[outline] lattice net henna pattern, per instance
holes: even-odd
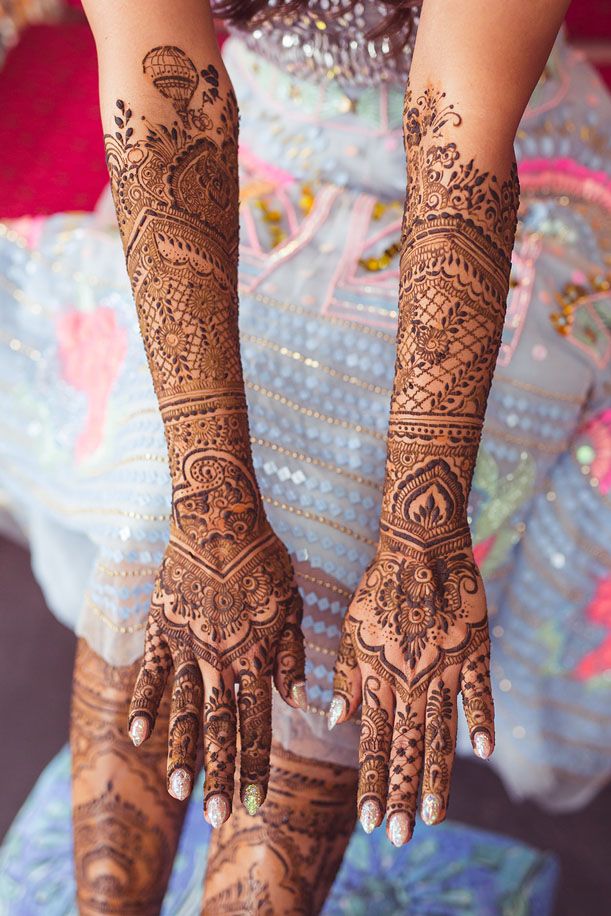
[[[239,346],[237,282],[238,234],[237,104],[227,77],[210,64],[200,70],[179,47],[165,46],[152,49],[144,58],[145,98],[158,111],[150,84],[166,100],[173,115],[157,124],[135,115],[125,100],[116,101],[115,130],[105,138],[111,184],[142,336],[164,423],[172,484],[172,514],[169,544],[155,584],[146,636],[144,661],[135,689],[129,720],[145,719],[151,729],[170,668],[175,671],[170,726],[170,787],[179,795],[188,793],[195,767],[200,713],[204,704],[206,791],[232,798],[236,739],[234,681],[238,681],[243,785],[266,783],[271,735],[271,674],[285,695],[303,678],[301,604],[288,554],[267,522],[253,470]],[[179,769],[181,778],[173,785],[172,774]]]

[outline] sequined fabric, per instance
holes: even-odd
[[[516,142],[523,198],[506,324],[469,508],[476,553],[483,571],[490,603],[498,740],[493,760],[511,792],[562,808],[584,803],[611,774],[611,616],[607,597],[611,575],[611,416],[611,305],[606,257],[611,229],[611,103],[589,66],[560,43],[522,123]],[[358,727],[344,724],[329,735],[324,718],[342,614],[377,541],[397,313],[398,257],[405,174],[400,128],[401,89],[362,87],[346,109],[344,91],[333,80],[312,95],[312,85],[256,60],[233,38],[225,51],[242,109],[241,333],[256,469],[271,522],[291,550],[304,600],[310,709],[306,713],[275,708],[275,735],[296,752],[354,765]],[[111,213],[23,222],[3,228],[0,240],[0,489],[30,540],[35,570],[51,608],[113,664],[126,664],[141,654],[150,589],[167,540],[170,491],[163,435]],[[114,361],[104,360],[105,348],[83,327],[96,328],[114,351]],[[93,369],[84,377],[78,366],[88,360]],[[463,734],[461,749],[472,754]]]
[[[382,83],[404,83],[409,70],[419,15],[419,3],[415,3],[410,16],[413,26],[404,47],[397,54],[388,35],[372,39],[367,38],[386,18],[389,7],[374,0],[354,4],[349,0],[313,0],[299,13],[288,14],[282,12],[282,0],[271,0],[270,6],[277,6],[277,13],[271,18],[238,31],[245,45],[264,59],[279,66],[286,72],[298,78],[320,82],[335,81],[344,88],[376,85]]]

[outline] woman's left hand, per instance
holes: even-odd
[[[362,701],[358,806],[362,825],[368,833],[380,825],[386,812],[388,838],[398,847],[407,841],[413,832],[419,786],[422,782],[421,816],[427,825],[440,822],[446,815],[456,740],[458,691],[462,690],[463,704],[475,753],[485,759],[492,753],[494,742],[494,717],[489,672],[489,640],[485,589],[469,546],[445,557],[425,550],[416,558],[381,549],[363,576],[346,613],[334,678],[334,696],[329,715],[329,728],[353,716]]]

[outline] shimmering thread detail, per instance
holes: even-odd
[[[259,293],[255,294],[249,293],[246,286],[240,290],[250,298],[278,310],[301,317],[309,318],[314,317],[318,320],[341,327],[345,327],[356,332],[371,336],[394,347],[395,343],[394,336],[372,327],[334,315],[317,311],[313,311],[286,301],[280,300],[266,294]]]
[[[386,438],[384,434],[363,426],[360,424],[355,424],[329,416],[311,408],[307,408],[291,400],[280,394],[253,382],[246,382],[246,387],[256,392],[304,415],[344,429],[350,429],[369,436],[375,440],[385,442]]]
[[[280,355],[300,362],[307,367],[319,371],[343,382],[363,389],[371,393],[390,397],[391,390],[383,387],[366,382],[354,376],[342,373],[337,370],[299,352],[254,335],[243,333],[241,339],[270,350]]]
[[[126,626],[117,624],[113,621],[99,608],[94,603],[89,597],[86,597],[85,604],[101,622],[114,632],[126,635],[144,631],[146,627],[146,622],[136,625],[132,625]]]
[[[376,491],[380,491],[380,483],[368,478],[301,452],[297,452],[279,445],[268,440],[257,437],[251,435],[251,444],[274,451],[310,465],[328,470],[340,476],[354,481],[359,484],[370,487]]]
[[[276,508],[284,510],[303,518],[332,528],[356,540],[374,547],[376,542],[356,532],[350,528],[325,517],[308,512],[299,508],[268,497],[263,496],[263,501],[268,504],[272,505]]]

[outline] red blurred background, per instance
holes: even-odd
[[[80,0],[67,0],[65,11],[57,23],[31,26],[22,33],[18,43],[9,53],[0,77],[0,218],[8,218],[70,210],[91,210],[107,182],[98,112],[96,58],[94,43],[81,9]],[[611,88],[611,3],[607,0],[580,0],[571,4],[566,21],[570,40],[580,45],[597,65],[603,77]]]

